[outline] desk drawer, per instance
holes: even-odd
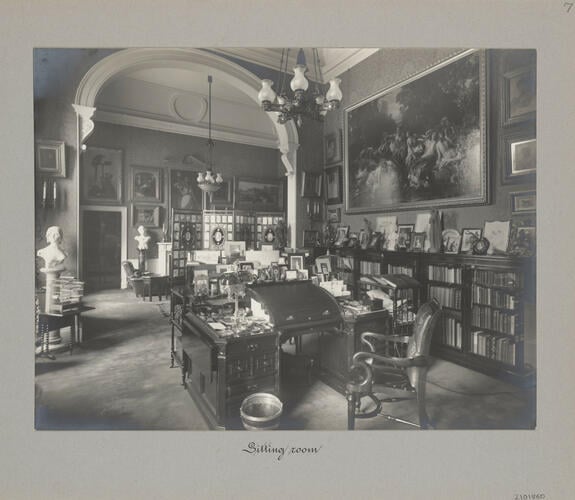
[[[253,377],[259,377],[276,373],[277,355],[276,351],[269,351],[253,355],[233,358],[226,361],[226,373],[228,382],[232,382]]]
[[[271,392],[275,390],[275,384],[276,380],[275,376],[269,376],[267,377],[241,381],[236,383],[230,384],[226,387],[226,398],[233,398],[241,395],[246,396],[253,393],[260,392]]]
[[[275,336],[268,336],[266,337],[252,337],[233,342],[229,342],[227,346],[227,356],[234,356],[275,350],[277,337]]]

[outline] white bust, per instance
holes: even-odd
[[[60,271],[64,270],[63,262],[68,255],[62,250],[61,245],[63,234],[61,228],[58,226],[52,226],[47,229],[46,235],[46,239],[48,243],[48,246],[38,251],[37,256],[41,257],[44,261],[44,266],[43,271]]]
[[[146,230],[144,226],[140,225],[137,230],[139,234],[134,238],[138,243],[138,250],[147,250],[149,241],[151,238],[150,236],[146,234]]]

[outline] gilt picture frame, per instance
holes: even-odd
[[[81,197],[84,203],[96,204],[117,205],[121,204],[123,200],[123,150],[121,149],[96,146],[88,146],[81,157],[82,166],[80,184],[81,182]]]
[[[65,144],[63,141],[43,140],[38,140],[36,143],[36,167],[39,173],[47,177],[64,178],[66,177],[66,165]]]
[[[236,178],[234,197],[234,206],[236,209],[262,212],[282,212],[284,208],[284,195],[285,183],[281,180],[268,180],[249,178]]]
[[[154,167],[136,166],[132,166],[130,171],[131,175],[130,183],[131,193],[131,201],[136,203],[145,202],[162,202],[162,169]]]
[[[344,109],[344,164],[345,208],[347,213],[378,212],[422,208],[486,204],[489,200],[488,192],[489,180],[486,157],[486,55],[484,50],[465,50],[456,56],[440,62],[429,69],[381,91]]]

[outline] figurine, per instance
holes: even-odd
[[[46,235],[46,239],[48,243],[48,246],[38,251],[36,255],[44,260],[44,266],[43,270],[48,271],[60,271],[64,270],[63,261],[66,259],[67,255],[60,246],[63,238],[63,232],[59,226],[52,226],[47,229]]]

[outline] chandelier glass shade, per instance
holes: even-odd
[[[211,103],[212,99],[212,94],[211,90],[212,86],[212,77],[210,74],[208,77],[209,90],[208,109],[208,135],[209,137],[207,142],[208,152],[208,157],[207,168],[205,172],[199,172],[197,178],[198,187],[204,192],[208,194],[211,204],[213,193],[220,189],[223,183],[223,179],[220,173],[214,173],[213,168],[213,151],[215,144],[211,135],[211,111],[212,107]]]
[[[315,82],[311,92],[307,92],[311,84],[305,76],[307,69],[304,52],[300,49],[297,59],[297,64],[293,69],[294,75],[290,82],[291,96],[287,92],[285,85],[287,78],[287,63],[289,56],[289,49],[283,49],[281,59],[279,72],[278,93],[273,90],[274,81],[267,79],[262,80],[262,86],[258,94],[258,99],[264,111],[269,112],[278,112],[278,123],[283,124],[293,119],[299,127],[302,123],[302,117],[308,117],[322,122],[327,112],[338,108],[343,97],[339,86],[341,79],[335,78],[330,80],[327,92],[323,95],[319,86],[322,82],[321,68],[317,49],[312,49],[314,61]]]

